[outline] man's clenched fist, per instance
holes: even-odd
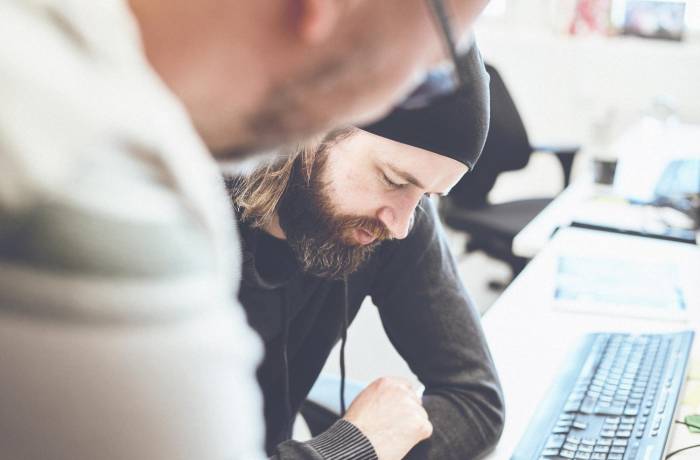
[[[344,418],[355,425],[369,440],[373,446],[380,460],[400,460],[419,442],[431,436],[433,428],[418,396],[412,388],[409,382],[403,379],[384,377],[374,381],[358,395],[349,408]]]

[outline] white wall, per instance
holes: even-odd
[[[679,43],[628,37],[571,37],[560,32],[562,25],[552,13],[550,0],[505,0],[506,10],[495,9],[498,14],[486,17],[477,25],[477,40],[486,60],[496,66],[501,72],[515,99],[534,142],[585,143],[590,131],[590,124],[612,108],[617,114],[620,128],[650,108],[655,98],[663,97],[676,106],[679,116],[687,121],[700,123],[700,37],[696,32],[690,33],[686,41]]]

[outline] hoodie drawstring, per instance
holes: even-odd
[[[284,296],[285,300],[282,306],[282,324],[283,328],[282,341],[282,355],[283,377],[283,399],[286,419],[286,429],[291,438],[293,427],[292,412],[290,398],[290,380],[289,371],[288,350],[289,328],[289,309],[291,293],[289,289],[287,289]]]
[[[342,333],[342,337],[340,353],[340,371],[341,375],[340,390],[340,403],[341,411],[340,416],[343,417],[346,411],[345,390],[346,371],[345,362],[345,348],[347,340],[348,316],[348,305],[349,301],[348,286],[347,276],[344,279],[343,313]]]
[[[289,325],[289,307],[291,300],[290,298],[291,294],[289,290],[285,293],[285,301],[282,306],[282,324],[283,328],[282,339],[282,359],[283,381],[283,399],[288,433],[291,434],[293,426],[290,391],[290,383],[288,353]],[[345,278],[343,286],[344,292],[343,298],[342,319],[342,329],[340,355],[340,371],[341,375],[340,390],[340,416],[343,417],[346,412],[345,390],[346,382],[345,348],[347,340],[349,295],[347,278]]]

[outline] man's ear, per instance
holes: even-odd
[[[309,44],[316,44],[325,41],[332,33],[340,17],[340,6],[338,0],[290,0],[293,4],[293,26],[296,33],[300,39]]]

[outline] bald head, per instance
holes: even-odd
[[[428,69],[445,56],[440,36],[425,0],[260,0],[253,1],[221,0],[129,0],[140,27],[148,59],[164,81],[184,103],[204,140],[217,154],[234,156],[298,140],[339,125],[366,122],[381,115],[408,92]],[[467,30],[485,4],[487,0],[445,0],[453,14],[453,28],[458,35]]]

